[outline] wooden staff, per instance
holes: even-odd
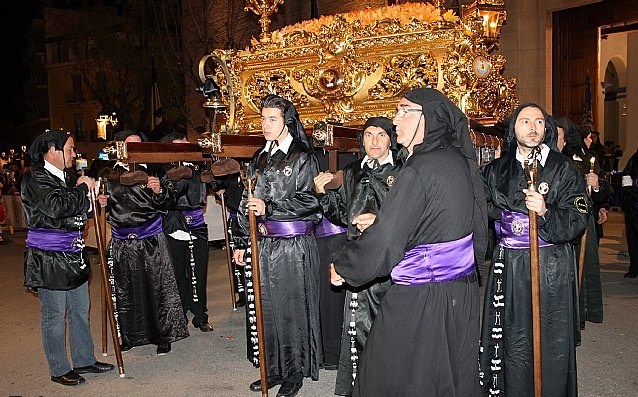
[[[540,290],[540,272],[539,255],[538,232],[537,215],[535,211],[529,210],[530,264],[531,291],[532,305],[533,346],[534,376],[534,397],[542,397],[542,355],[541,332],[541,313]],[[531,165],[527,162],[527,174],[528,190],[535,192],[536,190],[537,160],[533,159]]]
[[[237,310],[235,298],[234,285],[233,281],[234,277],[234,271],[231,257],[229,239],[228,234],[227,213],[225,203],[224,195],[222,193],[220,196],[221,200],[222,214],[222,218],[224,231],[225,243],[226,256],[228,268],[229,276],[230,287],[231,301],[232,308],[234,311]]]
[[[106,268],[107,264],[105,252],[106,250],[99,221],[99,217],[97,211],[97,206],[99,203],[96,199],[95,192],[91,190],[90,195],[91,204],[94,211],[94,229],[96,236],[96,242],[98,250],[98,256],[100,261],[101,271],[102,287],[104,291],[110,291],[107,270]],[[118,333],[114,310],[112,299],[105,299],[107,311],[113,342],[115,355],[119,371],[120,377],[125,377],[122,355],[118,338]]]
[[[581,240],[579,255],[579,275],[578,273],[579,281],[579,290],[582,290],[583,279],[584,275],[584,267],[586,248],[586,244],[588,236],[589,222],[589,217],[588,219],[587,226]],[[595,157],[592,156],[590,159],[590,166],[589,173],[593,173],[595,165]],[[592,187],[588,183],[587,188],[587,193],[591,198],[592,191]]]
[[[268,387],[267,370],[264,335],[263,318],[261,296],[261,289],[259,263],[259,256],[257,232],[257,219],[254,211],[248,210],[249,219],[251,250],[251,255],[253,278],[254,282],[255,302],[257,329],[261,388],[262,397],[268,397]],[[248,198],[253,198],[254,185],[256,181],[256,176],[247,178],[243,175],[242,178],[245,181],[248,194]]]
[[[102,356],[108,356],[108,333],[107,329],[108,325],[108,312],[107,308],[109,297],[109,291],[104,283],[101,283],[101,295],[102,337]],[[94,222],[99,221],[99,226],[101,229],[103,239],[106,235],[106,216],[104,208],[98,207],[100,208],[94,208],[94,212],[99,210],[97,221],[94,217]],[[96,246],[102,245],[104,247],[106,246],[105,241],[97,241],[97,234],[96,236]],[[106,183],[100,187],[105,189]]]

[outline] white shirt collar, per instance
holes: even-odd
[[[393,156],[391,150],[384,159],[379,161],[379,166],[383,165],[388,164],[394,165]],[[364,168],[365,164],[369,161],[372,161],[367,154],[363,159],[361,163],[361,168]]]
[[[66,183],[65,179],[65,175],[63,170],[61,170],[49,162],[45,160],[44,161],[44,168],[58,178],[63,182]]]
[[[551,149],[546,145],[545,144],[541,144],[541,152],[540,165],[545,166],[546,161]],[[522,167],[524,167],[524,163],[526,159],[520,152],[518,147],[517,146],[516,153],[516,159],[520,162]]]
[[[285,139],[280,143],[273,149],[272,154],[274,154],[277,150],[281,150],[283,153],[287,154],[293,139],[289,132]],[[268,141],[265,146],[262,150],[262,152],[267,152],[271,149],[270,148],[274,141]]]

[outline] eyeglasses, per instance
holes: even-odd
[[[407,113],[412,112],[422,112],[422,109],[401,107],[396,110],[395,115],[394,117],[399,119],[405,117]]]

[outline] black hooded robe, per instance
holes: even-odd
[[[182,339],[189,335],[177,287],[166,238],[162,232],[151,237],[140,239],[111,239],[107,249],[109,265],[114,282],[117,315],[123,345],[130,347],[148,344],[166,344]],[[126,228],[139,226],[154,219],[164,213],[175,202],[175,190],[163,171],[158,168],[147,172],[160,178],[162,189],[161,193],[156,195],[149,189],[142,185],[126,186],[119,183],[118,176],[125,170],[117,166],[114,174],[109,175],[107,190],[109,196],[107,206],[107,221],[113,226]]]
[[[577,397],[577,383],[575,346],[579,331],[577,303],[576,256],[570,242],[582,235],[587,224],[589,200],[585,196],[585,182],[571,161],[555,150],[555,131],[545,117],[547,125],[545,142],[551,149],[544,165],[538,164],[537,187],[547,183],[548,189],[544,197],[548,211],[544,217],[538,217],[538,237],[552,245],[540,249],[542,364],[543,395],[555,397]],[[529,248],[515,249],[498,246],[495,250],[487,281],[484,304],[480,354],[481,382],[484,394],[517,397],[533,396],[533,351]],[[500,220],[502,211],[507,210],[527,215],[523,190],[528,187],[522,165],[516,158],[516,141],[514,137],[514,124],[519,111],[531,104],[523,104],[515,111],[509,129],[509,149],[506,154],[487,165],[483,171],[490,219]]]
[[[269,378],[287,378],[297,373],[318,381],[319,365],[323,362],[319,315],[319,256],[314,234],[285,238],[259,237],[259,261],[267,371]],[[316,224],[322,219],[319,204],[314,194],[314,178],[318,173],[318,162],[310,150],[294,137],[287,153],[276,149],[269,158],[268,152],[258,151],[249,164],[248,176],[258,170],[258,175],[254,196],[265,201],[267,209],[263,219],[271,221],[311,221]],[[243,235],[235,239],[239,247],[246,247],[249,232],[245,193],[237,219]],[[252,273],[246,269],[247,287],[252,284]],[[254,304],[248,296],[247,310],[254,310]],[[249,359],[256,365],[256,358],[249,355]],[[252,343],[249,327],[249,348]],[[248,261],[250,253],[248,249],[245,254]]]
[[[338,190],[328,190],[324,195],[320,195],[320,202],[323,210],[324,216],[332,222],[349,226],[347,236],[348,240],[356,239],[361,235],[352,221],[355,217],[363,213],[377,213],[386,194],[394,183],[401,166],[397,161],[394,152],[389,152],[393,157],[394,164],[388,163],[371,167],[367,164],[362,167],[361,161],[354,161],[343,168],[343,183]],[[349,333],[349,323],[355,322],[356,337],[355,347],[359,356],[362,352],[369,334],[372,323],[377,314],[383,297],[391,284],[389,275],[386,275],[357,288],[350,288],[346,290],[341,343],[341,350],[335,390],[335,395],[350,395],[352,391],[353,369],[351,339]],[[386,129],[395,147],[396,143],[393,134],[391,121],[386,119],[389,125],[384,125],[378,122],[365,123],[359,138],[362,154],[365,155],[362,139],[362,134],[368,126],[375,126]],[[353,300],[353,292],[357,294],[355,309],[350,307]]]
[[[404,258],[405,253],[417,245],[448,242],[463,238],[473,233],[475,256],[480,257],[485,255],[487,221],[475,156],[469,138],[466,117],[442,94],[432,89],[418,89],[407,93],[405,98],[422,105],[426,121],[425,142],[417,145],[399,173],[395,184],[386,196],[375,221],[357,240],[348,242],[335,261],[336,271],[351,285],[360,286],[378,277],[390,274],[395,265]],[[352,396],[368,397],[411,396],[421,395],[466,397],[479,395],[477,359],[479,332],[479,296],[476,272],[469,276],[446,282],[431,282],[420,285],[391,285],[384,297],[362,354]]]

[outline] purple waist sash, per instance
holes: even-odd
[[[503,210],[501,214],[501,225],[500,229],[501,233],[500,244],[501,245],[507,248],[516,249],[526,249],[530,248],[529,231],[529,218],[527,214],[524,214],[507,210]],[[545,247],[553,245],[545,241],[539,237],[539,247]]]
[[[116,239],[125,240],[138,240],[148,238],[156,235],[162,232],[162,220],[161,216],[158,216],[152,220],[135,227],[122,227],[112,226],[112,237]]]
[[[338,225],[331,223],[327,218],[323,217],[321,223],[315,226],[315,235],[317,238],[326,237],[334,235],[341,234],[347,232],[347,229]]]
[[[55,229],[35,228],[29,228],[26,240],[26,248],[36,248],[47,251],[66,252],[78,252],[82,250],[79,245],[82,238],[81,232],[77,231],[64,231]]]
[[[201,208],[193,210],[186,210],[182,211],[182,215],[183,215],[186,221],[188,227],[191,228],[205,225],[203,210]]]
[[[392,283],[402,285],[419,285],[430,283],[450,281],[471,275],[475,270],[473,242],[473,236],[471,234],[463,238],[449,242],[419,245],[406,252],[404,259],[395,266],[391,273]]]
[[[237,218],[237,212],[232,210],[230,211],[229,212],[231,221],[232,220],[233,220]]]
[[[311,235],[314,231],[314,225],[312,221],[286,221],[288,222],[278,221],[258,220],[258,231],[260,236],[274,238],[290,238],[305,235]]]

